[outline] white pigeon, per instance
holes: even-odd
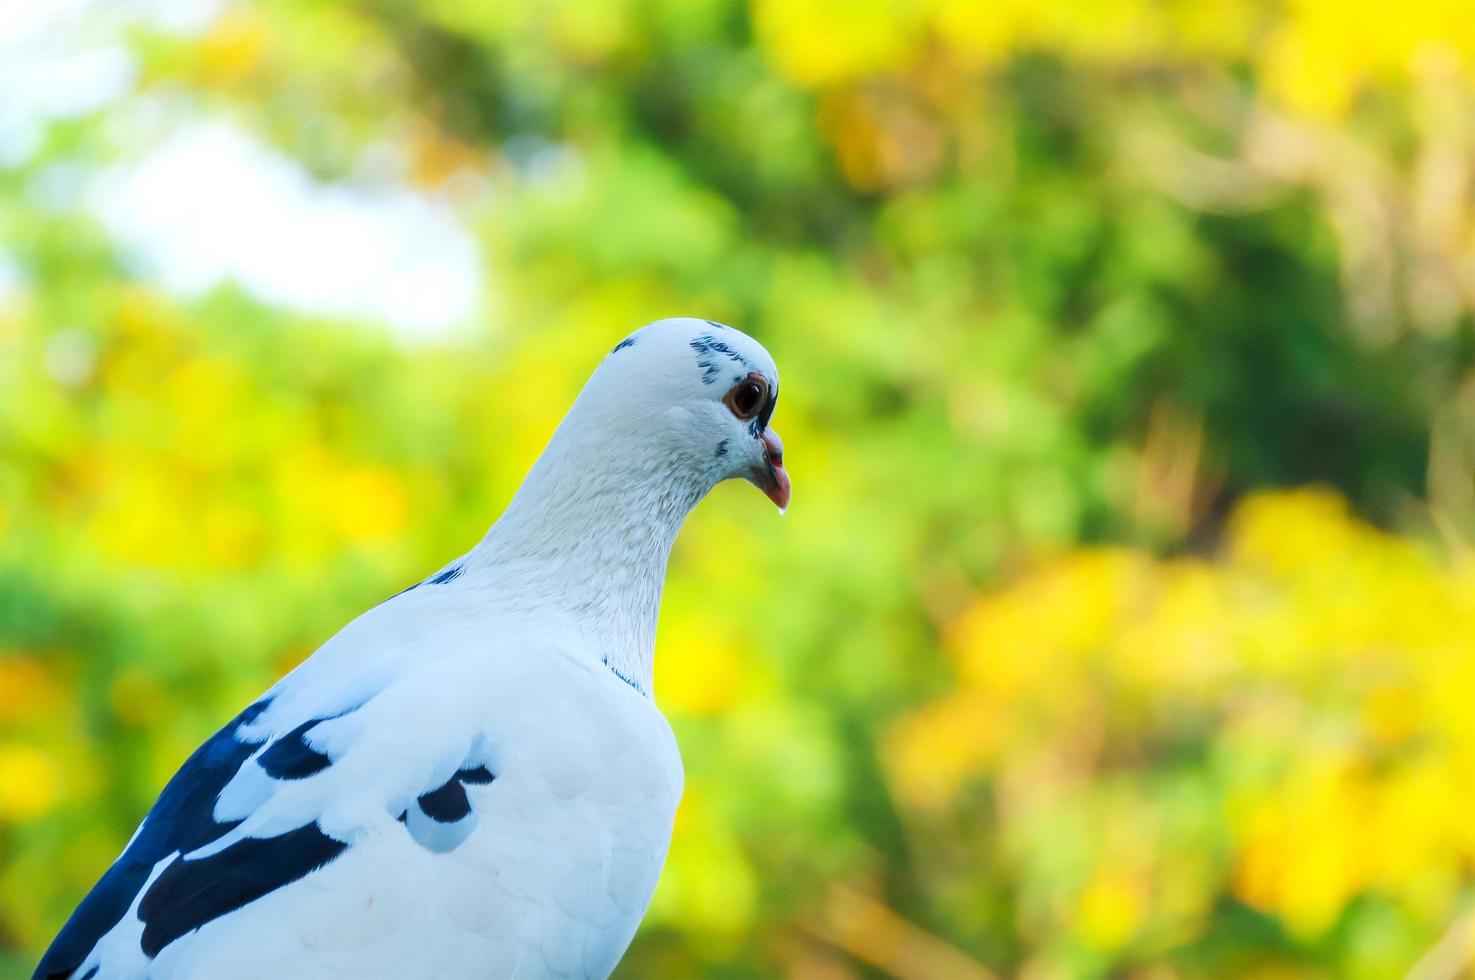
[[[105,980],[116,978],[315,978],[606,977],[635,935],[662,868],[683,783],[674,735],[651,698],[654,634],[669,551],[686,514],[718,481],[749,479],[783,509],[790,492],[778,436],[768,426],[778,392],[777,368],[762,346],[734,328],[684,317],[652,323],[620,342],[598,366],[500,519],[478,545],[435,575],[358,617],[198,749],[169,782],[123,852],[66,923],[36,970],[36,977]]]

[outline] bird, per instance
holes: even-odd
[[[64,924],[33,974],[46,980],[318,978],[604,977],[612,972],[636,933],[664,865],[684,778],[673,731],[653,699],[654,636],[670,550],[687,513],[720,481],[751,481],[783,512],[792,493],[781,440],[770,424],[780,388],[775,361],[756,339],[716,321],[682,317],[653,321],[623,339],[600,361],[502,513],[475,548],[356,618],[200,746],[171,778],[125,848]]]

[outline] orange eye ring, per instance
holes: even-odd
[[[745,421],[755,417],[766,403],[768,396],[768,385],[766,379],[761,375],[754,373],[735,384],[724,397],[723,401],[736,417]]]

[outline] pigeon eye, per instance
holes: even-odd
[[[752,375],[740,382],[729,391],[724,400],[731,411],[740,419],[746,420],[754,417],[762,406],[767,394],[767,383],[760,375]]]

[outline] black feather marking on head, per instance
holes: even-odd
[[[616,353],[624,349],[634,346],[636,342],[634,337],[632,336],[624,339],[614,346],[610,352],[612,354]]]
[[[195,751],[166,785],[132,841],[82,901],[56,937],[35,971],[36,977],[55,978],[70,977],[90,955],[100,938],[120,922],[145,884],[156,863],[176,852],[190,852],[213,842],[238,825],[239,821],[215,822],[212,812],[222,790],[263,741],[241,739],[240,730],[253,722],[268,706],[271,698],[264,698],[247,708]]]
[[[714,328],[724,330],[730,328],[726,325],[712,320],[703,320]]]
[[[760,435],[768,426],[776,406],[778,395],[778,387],[774,385],[767,401],[754,421],[755,436]]]
[[[141,948],[150,958],[178,938],[310,874],[336,859],[348,848],[348,844],[325,835],[315,821],[272,838],[244,838],[217,853],[194,861],[180,858],[167,865],[150,886],[141,901],[138,914],[144,925]]]
[[[751,370],[750,366],[744,357],[727,344],[709,335],[704,334],[690,341],[690,345],[697,355],[698,365],[704,370],[702,381],[709,385],[715,382],[720,372],[720,357],[724,356]]]
[[[724,439],[719,442],[715,448],[714,455],[717,458],[723,458],[728,452],[729,439]]]

